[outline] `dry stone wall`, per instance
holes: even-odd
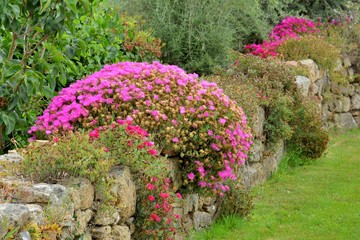
[[[90,181],[82,178],[70,179],[52,184],[46,183],[36,183],[17,177],[9,175],[1,166],[10,162],[16,163],[21,161],[21,156],[15,153],[10,153],[0,157],[0,239],[4,238],[8,232],[15,228],[23,229],[16,235],[16,239],[31,240],[29,229],[36,224],[46,230],[50,239],[56,239],[57,232],[61,227],[61,235],[57,239],[72,239],[81,237],[85,239],[119,240],[136,239],[136,227],[134,223],[136,216],[136,187],[128,167],[122,166],[114,166],[107,176],[111,185],[111,192],[116,198],[114,206],[110,208],[105,206],[104,202],[106,198],[101,191],[97,191]],[[327,71],[321,69],[310,59],[297,62],[292,62],[288,64],[301,66],[308,70],[308,76],[297,76],[295,80],[305,97],[310,98],[318,104],[325,126],[346,129],[355,128],[360,125],[360,77],[356,77],[360,72],[359,55],[353,56],[344,55],[339,64],[339,72],[344,76],[355,79],[351,84],[343,85],[332,82]],[[263,108],[259,107],[257,113],[253,118],[253,126],[254,144],[251,150],[251,156],[244,166],[239,170],[239,183],[247,189],[264,181],[277,169],[284,152],[284,142],[280,142],[269,149],[264,132],[265,112]],[[183,201],[174,204],[174,212],[182,216],[181,226],[183,234],[176,235],[176,239],[183,239],[185,234],[192,229],[199,230],[208,226],[213,222],[217,215],[219,207],[219,203],[216,198],[203,197],[196,193],[185,195]],[[175,164],[173,164],[173,177],[176,186],[179,174]],[[169,152],[169,161],[176,162],[178,158]]]

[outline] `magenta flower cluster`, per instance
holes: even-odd
[[[75,131],[81,128],[94,129],[99,126],[110,125],[118,119],[128,120],[146,130],[160,147],[171,148],[180,155],[190,160],[183,175],[185,179],[201,187],[209,187],[220,192],[229,190],[223,183],[226,179],[235,179],[235,170],[236,166],[243,164],[247,158],[247,153],[252,143],[252,137],[247,126],[246,116],[241,108],[233,101],[214,83],[198,80],[197,74],[188,74],[177,66],[163,65],[158,62],[150,63],[121,62],[116,64],[105,66],[102,70],[74,83],[60,92],[54,99],[28,132],[34,136],[43,133],[47,135]],[[193,174],[193,178],[188,178],[188,174]]]
[[[277,54],[276,49],[280,45],[286,40],[290,38],[296,39],[305,34],[310,34],[318,32],[317,25],[312,21],[307,19],[288,16],[281,21],[281,23],[277,24],[274,28],[269,35],[269,41],[264,40],[262,44],[250,44],[245,47],[249,52],[251,54],[260,56],[264,58],[271,56],[276,58]]]

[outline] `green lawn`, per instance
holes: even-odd
[[[306,166],[289,169],[278,174],[262,185],[254,188],[255,202],[255,208],[251,216],[247,220],[236,217],[229,217],[220,220],[210,229],[190,237],[190,239],[217,239],[232,240],[243,239],[254,240],[258,239],[265,240],[279,240],[283,239],[292,240],[316,239],[333,240],[356,240],[360,239],[360,128],[335,137],[331,141],[326,155],[315,163]]]

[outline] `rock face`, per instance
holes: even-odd
[[[305,60],[299,61],[299,65],[306,68],[308,70],[309,74],[309,79],[312,81],[310,82],[314,82],[322,77],[321,76],[321,75],[318,67],[316,63],[311,59],[307,59]]]
[[[18,204],[7,203],[3,204],[0,204],[0,215],[1,223],[5,223],[7,227],[11,227],[13,228],[18,226],[21,228],[31,220],[31,213],[29,209],[26,205],[22,204]],[[2,239],[6,234],[5,229],[1,229],[0,236]]]
[[[194,226],[195,230],[199,230],[210,225],[212,221],[211,215],[210,214],[205,212],[201,212],[197,211],[198,212],[194,212],[194,217],[193,215],[194,222]]]
[[[335,124],[341,128],[346,130],[347,129],[357,128],[358,126],[358,125],[353,117],[351,113],[342,113],[338,114],[335,114],[334,117]]]
[[[302,76],[296,76],[296,83],[300,89],[303,96],[308,96],[310,84],[311,82],[309,78]]]
[[[114,166],[110,171],[107,178],[112,180],[108,181],[111,183],[110,192],[117,200],[116,206],[120,212],[121,222],[125,222],[129,218],[135,214],[136,208],[136,189],[135,184],[132,178],[129,167],[125,166]]]

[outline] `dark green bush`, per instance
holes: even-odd
[[[301,153],[307,157],[316,158],[320,157],[326,150],[329,139],[329,134],[327,130],[323,127],[323,123],[321,118],[321,114],[318,106],[313,101],[309,100],[303,100],[301,103],[297,103],[294,109],[294,117],[291,123],[294,133],[289,141],[289,147]]]
[[[49,1],[49,5],[41,5],[39,1],[28,1],[24,5],[22,0],[0,1],[0,14],[2,18],[0,25],[0,153],[13,147],[13,143],[22,146],[27,144],[28,136],[26,132],[45,107],[49,99],[55,95],[58,90],[72,82],[98,70],[104,65],[120,61],[147,61],[154,60],[160,57],[162,44],[159,39],[152,37],[151,32],[140,29],[135,18],[120,16],[118,10],[110,6],[107,1],[95,1],[93,8],[87,0],[77,1]]]

